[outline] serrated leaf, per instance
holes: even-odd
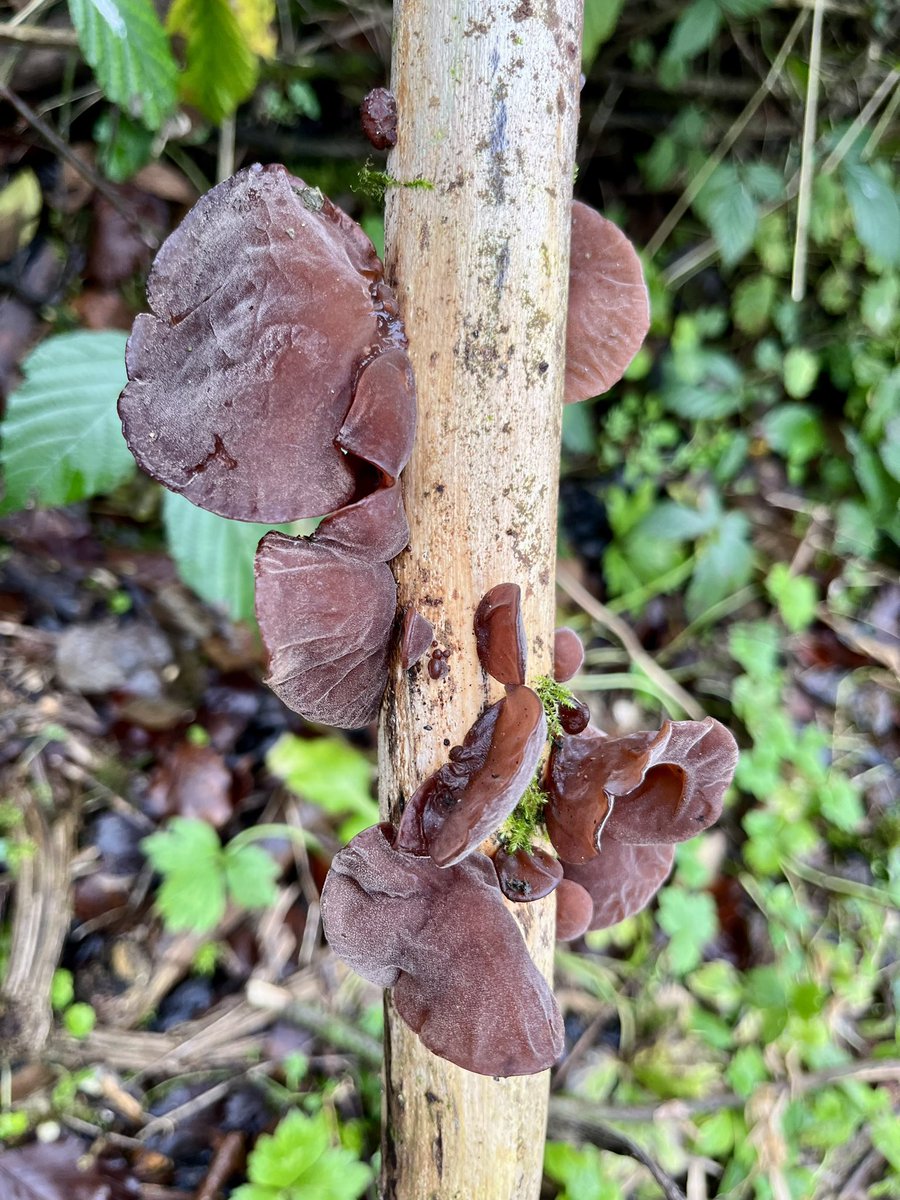
[[[249,909],[264,908],[274,904],[278,894],[275,884],[281,872],[280,868],[272,856],[259,846],[227,846],[223,856],[226,886],[229,895],[236,904]]]
[[[752,248],[758,222],[758,208],[749,188],[732,163],[723,163],[718,167],[695,199],[694,208],[709,227],[718,246],[723,262],[727,265],[734,265]]]
[[[900,203],[895,189],[871,166],[856,159],[847,158],[842,165],[842,176],[847,197],[850,203],[856,234],[867,251],[877,259],[891,266],[900,264]]]
[[[136,467],[123,439],[115,402],[125,383],[124,349],[127,335],[115,332],[77,332],[50,337],[38,346],[23,363],[24,383],[10,395],[0,432],[6,491],[0,506],[0,513],[10,513],[33,503],[42,506],[62,505],[110,491],[132,475]]]
[[[191,929],[202,933],[216,926],[225,912],[226,894],[222,852],[218,833],[204,821],[186,818],[174,818],[167,828],[144,839],[140,846],[155,869],[164,877],[157,894],[156,904],[168,929],[173,931]]]
[[[157,130],[175,107],[177,68],[167,38],[151,0],[69,0],[69,9],[82,51],[106,97],[151,129]]]
[[[254,621],[254,557],[259,540],[272,526],[227,519],[200,509],[179,495],[166,491],[163,498],[163,516],[168,546],[183,581],[207,602],[222,607],[236,620]],[[299,522],[292,525],[274,527],[288,533],[311,532],[316,522]]]
[[[601,46],[610,38],[616,27],[623,7],[624,0],[585,0],[584,9],[582,52],[582,60],[585,72],[589,70]]]
[[[676,887],[669,887],[660,894],[658,919],[660,926],[670,937],[669,954],[673,970],[680,975],[692,970],[701,961],[703,949],[718,931],[718,921],[714,899],[707,892],[691,893]]]
[[[181,78],[181,93],[186,102],[196,106],[209,120],[217,124],[234,113],[239,103],[251,96],[256,83],[258,67],[257,58],[246,41],[237,17],[227,0],[175,0],[170,9],[166,27],[170,33],[183,36],[185,43],[186,68]]]
[[[751,577],[753,565],[753,551],[750,542],[750,524],[742,513],[727,513],[713,532],[702,544],[698,551],[695,569],[686,596],[686,609],[691,620],[698,617],[710,607],[745,585]]]

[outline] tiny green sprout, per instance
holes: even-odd
[[[398,179],[387,172],[372,167],[371,160],[367,159],[360,171],[356,183],[351,187],[355,192],[375,202],[380,202],[388,188],[400,187],[414,189],[433,190],[434,184],[430,181],[421,178],[405,181]]]
[[[77,1039],[81,1040],[87,1038],[94,1029],[96,1022],[96,1014],[94,1010],[89,1004],[79,1002],[68,1006],[63,1015],[63,1023],[68,1032]]]
[[[547,676],[540,676],[535,684],[534,688],[544,708],[548,729],[548,735],[551,741],[560,738],[564,732],[559,717],[559,707],[571,708],[575,706],[575,696],[571,689]]]
[[[194,972],[200,976],[209,977],[213,975],[222,955],[222,946],[216,941],[206,941],[201,944],[194,953],[192,964]]]
[[[70,1006],[74,999],[74,982],[72,973],[64,968],[55,970],[51,984],[50,997],[52,1008],[59,1013]]]
[[[185,735],[188,743],[193,746],[198,747],[207,747],[210,743],[210,736],[204,727],[198,724],[193,724],[188,727]]]
[[[21,1137],[29,1130],[29,1118],[27,1113],[21,1110],[13,1110],[6,1112],[0,1112],[0,1144],[15,1140]]]

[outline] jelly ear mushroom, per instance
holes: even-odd
[[[594,905],[590,893],[579,884],[568,878],[563,878],[556,890],[556,938],[560,941],[568,941],[581,937],[591,926],[594,913]]]
[[[512,812],[534,775],[547,737],[546,719],[540,699],[529,687],[509,687],[506,697],[486,710],[467,733],[462,746],[452,748],[449,760],[422,784],[408,802],[399,824],[397,846],[416,854],[427,854],[442,868],[458,863],[480,845]]]
[[[370,563],[351,557],[334,547],[272,531],[261,540],[256,559],[256,612],[269,656],[268,686],[291,708],[308,719],[345,728],[360,727],[376,719],[386,682],[390,641],[396,608],[396,583],[386,563]]]
[[[580,638],[575,631],[568,627],[561,627],[555,631],[554,638],[553,665],[554,679],[558,682],[566,682],[574,676],[580,670],[584,660],[584,648]]]
[[[406,410],[405,344],[395,299],[383,281],[382,267],[365,233],[330,201],[279,165],[252,166],[215,187],[202,198],[162,246],[149,277],[148,296],[152,312],[137,317],[125,356],[129,382],[118,403],[127,443],[145,472],[208,511],[243,520],[273,522],[323,515],[347,504],[372,486],[372,469],[367,461],[345,452],[338,439],[353,400],[353,385],[374,369],[362,365],[388,349],[401,359],[378,367],[375,403],[390,381],[399,387],[400,407]]]
[[[524,685],[527,662],[527,646],[521,608],[521,590],[517,584],[503,583],[491,588],[484,596],[477,607],[474,619],[474,628],[478,658],[485,672],[504,685]]]
[[[646,907],[668,877],[673,865],[675,850],[673,844],[635,845],[610,840],[604,840],[599,855],[582,864],[565,864],[565,879],[587,891],[592,901],[593,910],[587,929],[596,930],[616,924]]]
[[[413,606],[409,605],[404,610],[401,624],[400,639],[400,668],[405,671],[410,670],[424,655],[431,645],[434,635],[434,629],[431,623],[417,612]]]
[[[548,766],[548,802],[545,812],[548,834],[559,855],[568,863],[582,863],[598,854],[602,838],[634,844],[673,843],[687,840],[713,824],[721,814],[724,795],[736,767],[738,751],[734,737],[718,722],[708,717],[703,721],[665,722],[660,731],[610,738],[590,727],[580,736],[563,738],[552,750]]]
[[[357,972],[379,986],[392,987],[395,1010],[432,1052],[471,1072],[500,1077],[534,1073],[550,1067],[562,1054],[564,1042],[561,1013],[547,984],[532,962],[516,921],[505,908],[491,862],[478,852],[449,868],[440,868],[429,858],[407,854],[391,843],[391,826],[381,824],[359,834],[335,857],[322,893],[322,916],[326,936],[333,949]]]
[[[572,230],[564,398],[568,403],[584,400],[605,392],[620,379],[642,344],[649,328],[649,298],[639,258],[627,237],[612,223],[584,204],[575,201],[572,210]]]
[[[501,890],[510,901],[522,903],[539,900],[550,894],[558,885],[563,877],[563,868],[561,863],[546,851],[537,847],[529,852],[523,849],[510,852],[499,846],[493,856],[493,862]]]

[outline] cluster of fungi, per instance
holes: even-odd
[[[414,380],[397,303],[368,237],[339,208],[280,165],[255,165],[214,188],[199,201],[160,250],[147,283],[151,313],[138,316],[127,349],[128,384],[118,403],[126,440],[144,471],[199,506],[228,518],[272,524],[325,515],[310,537],[268,532],[256,556],[256,607],[269,662],[269,684],[288,706],[310,720],[351,729],[376,720],[392,663],[419,672],[435,632],[412,604],[398,615],[396,585],[389,563],[407,548],[409,533],[399,479],[413,449],[416,416]],[[526,903],[556,892],[558,935],[567,940],[616,922],[646,906],[671,869],[674,845],[715,821],[736,762],[735,740],[716,721],[665,723],[661,731],[611,738],[590,726],[586,709],[572,698],[551,702],[550,753],[546,704],[526,683],[525,639],[517,585],[503,582],[489,590],[474,615],[474,646],[484,671],[505,687],[505,697],[485,710],[442,766],[409,797],[396,828],[384,822],[361,833],[335,856],[321,899],[326,936],[336,952],[366,979],[392,990],[396,1010],[433,1052],[471,1071],[498,1077],[544,1070],[563,1050],[562,1019],[552,992],[532,962],[506,899]],[[647,333],[648,303],[639,261],[621,231],[585,205],[573,204],[565,401],[598,395],[619,379]],[[543,801],[535,829],[556,851],[506,840],[502,829],[528,789],[539,787]],[[555,646],[555,679],[570,679],[582,662],[582,646],[572,630],[559,630]],[[448,668],[445,652],[435,649],[426,670],[436,687]]]

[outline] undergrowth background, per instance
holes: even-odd
[[[622,383],[601,399],[565,410],[560,519],[560,612],[590,647],[576,690],[610,733],[657,727],[660,718],[710,712],[737,732],[742,755],[723,821],[678,852],[676,872],[651,911],[558,952],[557,987],[567,1020],[568,1055],[555,1075],[545,1194],[576,1200],[659,1196],[661,1183],[609,1130],[624,1132],[688,1198],[900,1196],[898,999],[900,592],[900,202],[900,17],[891,1],[802,4],[764,0],[587,1],[577,195],[620,223],[641,251],[652,296],[652,334]],[[2,427],[3,800],[0,804],[0,973],[53,1003],[54,1032],[35,1064],[11,1057],[0,1080],[0,1181],[39,1171],[47,1200],[69,1195],[66,1171],[88,1146],[107,1150],[91,1167],[100,1186],[160,1200],[374,1195],[368,1163],[378,1160],[380,999],[320,950],[317,897],[331,851],[374,819],[372,739],[309,729],[261,689],[252,614],[252,554],[263,529],[214,518],[138,476],[114,416],[127,327],[140,307],[151,248],[214,181],[255,160],[281,161],[353,214],[380,245],[382,164],[360,136],[356,109],[368,89],[386,82],[391,16],[385,4],[254,0],[177,0],[159,13],[147,0],[35,0],[5,8],[0,26],[0,279],[0,378],[10,391]],[[16,897],[43,936],[28,961]],[[672,700],[672,683],[686,689],[693,712]],[[36,902],[60,900],[61,924]]]

